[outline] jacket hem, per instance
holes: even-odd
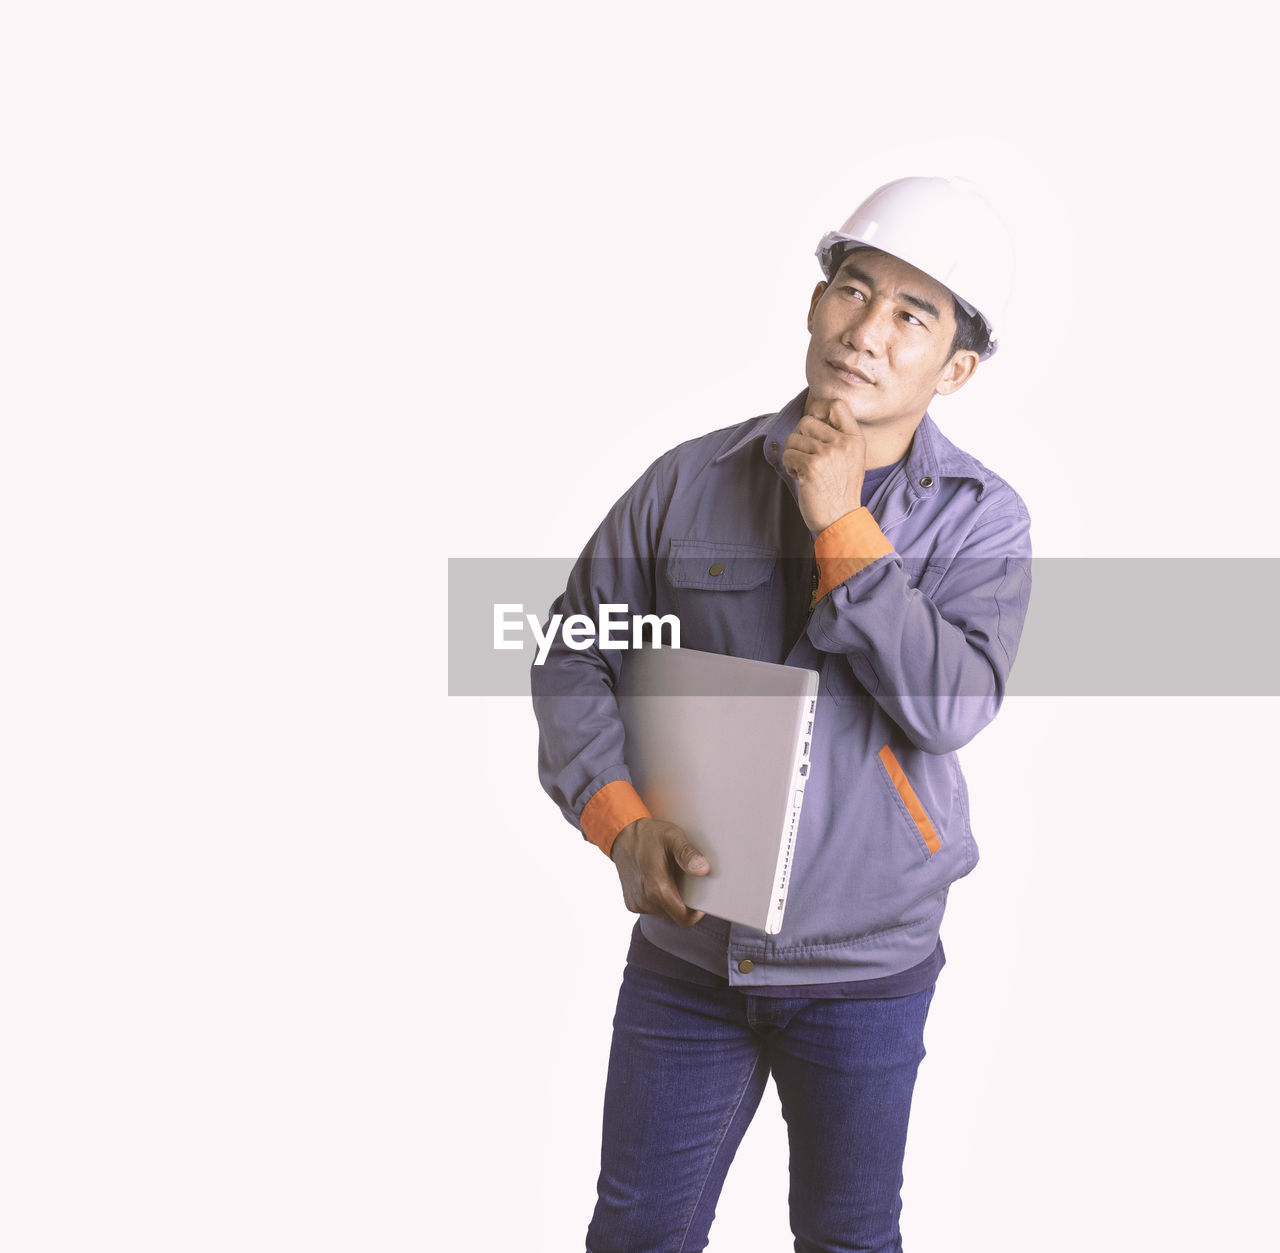
[[[692,928],[683,929],[668,920],[649,915],[640,916],[640,928],[646,939],[673,956],[729,979],[730,985],[745,990],[756,987],[860,981],[899,974],[925,961],[937,946],[947,893],[945,889],[929,899],[932,906],[925,915],[858,937],[797,943],[778,950],[763,933],[708,915]],[[742,960],[750,960],[750,969],[744,972],[738,968]]]

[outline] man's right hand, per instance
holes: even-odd
[[[705,857],[690,843],[682,830],[672,823],[652,818],[640,818],[626,826],[615,839],[611,852],[621,883],[626,907],[632,912],[666,917],[681,927],[690,927],[704,916],[704,911],[690,910],[680,896],[676,876],[679,869],[695,875],[706,875],[711,867]]]

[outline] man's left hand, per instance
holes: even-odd
[[[815,536],[841,517],[861,506],[861,494],[866,465],[866,440],[845,401],[810,399],[804,414],[787,440],[782,458],[782,466],[797,482],[799,508],[809,529]]]

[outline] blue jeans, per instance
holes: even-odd
[[[587,1253],[690,1253],[704,1248],[726,1173],[772,1073],[780,1096],[790,1148],[790,1215],[797,1253],[885,1253],[901,1249],[898,1220],[907,1124],[932,988],[910,996],[875,1000],[771,999],[728,988],[704,988],[627,965],[618,1002],[606,1089],[602,1157],[597,1206],[587,1235]]]

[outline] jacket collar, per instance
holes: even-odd
[[[917,427],[905,464],[905,485],[913,500],[938,493],[940,478],[969,478],[984,486],[994,477],[977,460],[956,446],[942,433],[927,412]],[[739,436],[714,458],[717,463],[737,454],[755,442],[762,442],[764,455],[780,472],[779,451],[801,416],[807,395],[807,387],[776,413],[766,414],[745,423]],[[885,487],[898,478],[895,473]]]
[[[716,464],[739,453],[754,442],[761,441],[766,458],[781,471],[778,459],[781,447],[803,414],[803,407],[807,394],[807,387],[776,413],[766,414],[744,423],[740,435],[713,458]],[[777,455],[771,455],[771,447],[774,443],[778,446]]]

